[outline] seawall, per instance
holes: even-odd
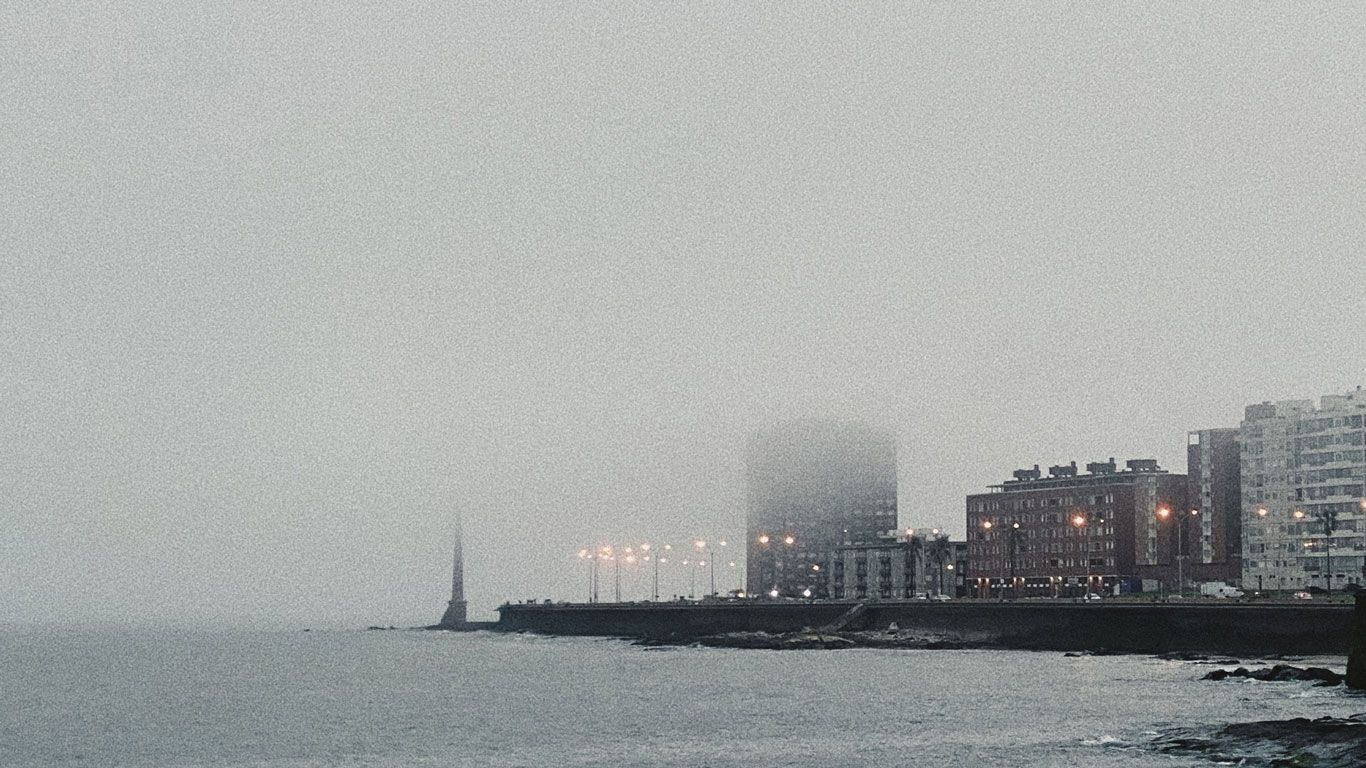
[[[1353,611],[1350,605],[1258,603],[1190,603],[940,602],[868,602],[866,613],[849,629],[884,629],[894,623],[902,630],[953,639],[986,647],[1068,651],[1095,650],[1136,653],[1193,652],[1251,656],[1270,655],[1347,654]],[[837,619],[856,602],[766,603],[511,604],[500,607],[499,631],[620,637],[681,641],[710,634],[741,631],[787,632],[819,627]]]

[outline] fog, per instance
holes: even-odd
[[[295,625],[435,622],[446,598],[454,516],[463,514],[472,618],[506,599],[583,597],[587,574],[574,553],[586,546],[744,536],[743,445],[753,431],[790,418],[862,419],[899,435],[901,524],[963,530],[963,498],[1024,465],[1143,456],[1182,472],[1187,430],[1238,424],[1245,403],[1339,392],[1366,382],[1366,151],[1366,9],[1346,4],[867,4],[854,9],[792,4],[585,4],[33,3],[0,10],[0,621],[275,622]],[[662,592],[686,591],[685,571],[671,571]]]

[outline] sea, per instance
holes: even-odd
[[[618,640],[428,631],[228,631],[11,627],[0,630],[0,766],[58,768],[105,766],[273,768],[440,766],[660,766],[812,766],[1208,766],[1204,758],[1163,753],[1153,743],[1172,729],[1211,729],[1230,722],[1345,715],[1366,711],[1366,699],[1339,688],[1314,688],[1310,684],[1199,680],[1213,665],[1136,656],[1069,656],[1059,653],[974,650],[889,650],[773,651],[639,646]],[[1344,658],[1305,660],[1342,671]]]

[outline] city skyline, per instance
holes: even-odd
[[[1366,13],[1265,6],[1224,14],[1200,7],[876,5],[853,7],[700,6],[312,8],[146,1],[70,11],[16,4],[0,27],[0,86],[19,106],[6,117],[0,195],[12,204],[0,231],[0,394],[0,579],[8,589],[0,621],[98,621],[424,623],[447,596],[453,519],[463,513],[471,619],[508,597],[571,597],[581,591],[573,553],[595,539],[713,535],[743,513],[743,442],[752,431],[796,417],[885,423],[901,444],[901,524],[958,529],[963,495],[1018,465],[1102,456],[1150,456],[1180,467],[1188,430],[1237,424],[1243,404],[1343,390],[1364,382],[1366,155],[1362,155]]]

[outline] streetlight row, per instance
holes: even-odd
[[[590,562],[589,577],[589,602],[598,602],[598,563],[601,559],[614,562],[615,590],[615,601],[621,602],[621,563],[633,564],[638,561],[652,562],[654,566],[652,600],[659,601],[659,564],[669,562],[668,557],[674,549],[670,543],[657,550],[649,543],[643,543],[638,547],[626,546],[619,551],[609,544],[593,549],[580,549],[577,554],[579,560]],[[710,566],[711,594],[715,594],[715,573],[714,550],[706,539],[697,539],[692,543],[696,551],[706,551],[706,560],[683,558],[681,565],[693,565],[690,597],[695,591],[696,567],[702,565]],[[728,547],[728,542],[722,538],[716,544],[721,547]],[[731,561],[728,566],[735,567],[735,562]]]

